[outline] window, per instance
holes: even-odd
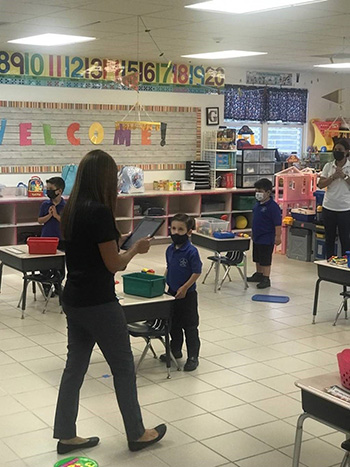
[[[282,125],[268,124],[267,129],[267,148],[277,148],[280,153],[290,154],[295,151],[299,158],[302,154],[303,132],[303,125]]]

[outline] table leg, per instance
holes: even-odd
[[[169,324],[167,319],[165,322],[165,333],[166,353],[166,360],[167,374],[167,378],[170,379],[171,378],[170,369],[171,365],[170,348],[169,329]]]
[[[3,266],[3,262],[0,262],[0,294],[1,292],[2,280]]]
[[[249,286],[248,287],[247,277],[247,257],[245,251],[243,254],[243,269],[244,275],[245,291]]]
[[[312,324],[315,324],[316,320],[317,311],[319,292],[320,282],[323,280],[319,278],[316,282],[315,289],[314,301],[313,308],[313,319]]]
[[[304,413],[298,417],[296,432],[294,447],[293,460],[292,467],[299,467],[300,457],[302,439],[303,429],[303,424],[305,419],[309,417],[309,413]]]
[[[221,258],[220,253],[216,252],[215,253],[216,258],[217,256],[217,260],[215,263],[215,280],[214,289],[214,293],[216,293],[218,289],[219,280],[220,270],[220,264],[221,264],[220,260]]]
[[[24,274],[23,279],[23,286],[21,306],[22,310],[22,314],[21,319],[24,319],[24,313],[26,306],[27,288],[29,283],[27,279],[26,278],[26,274]]]

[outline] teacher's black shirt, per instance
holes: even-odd
[[[98,244],[114,240],[118,241],[119,236],[111,210],[107,207],[97,202],[91,202],[78,205],[73,223],[71,241],[65,241],[66,261],[68,271],[67,280],[63,293],[63,303],[73,307],[83,307],[103,304],[116,300],[115,290],[114,275],[105,266],[99,251]]]

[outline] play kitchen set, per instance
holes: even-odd
[[[283,220],[283,225],[288,226],[287,255],[288,258],[304,261],[312,261],[326,259],[325,236],[325,231],[322,219],[322,205],[324,194],[324,190],[317,190],[313,193],[316,200],[316,209],[296,208],[291,209],[289,214]],[[337,264],[347,264],[347,258],[341,258],[340,242],[337,239],[333,260]]]

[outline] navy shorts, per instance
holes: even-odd
[[[272,256],[274,249],[274,244],[270,245],[262,244],[257,244],[253,242],[253,262],[260,264],[262,266],[271,266],[272,260]]]

